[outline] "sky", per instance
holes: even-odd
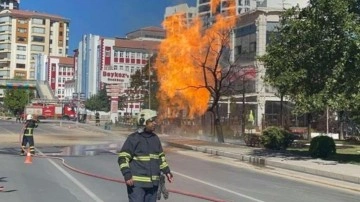
[[[166,7],[176,5],[182,3],[188,3],[189,6],[196,6],[196,0],[20,0],[20,10],[26,10],[37,11],[43,13],[58,15],[70,20],[69,50],[68,54],[72,56],[72,51],[78,48],[78,44],[84,34],[93,34],[105,37],[124,37],[128,33],[143,27],[152,26],[161,26],[164,16]]]

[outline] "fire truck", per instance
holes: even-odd
[[[56,119],[71,120],[75,120],[77,116],[76,107],[77,106],[73,103],[69,102],[61,102],[57,100],[46,100],[34,99],[25,108],[25,118],[27,114],[32,114],[35,120],[36,119]]]

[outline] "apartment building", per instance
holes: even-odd
[[[235,14],[238,15],[247,12],[256,8],[257,4],[257,0],[221,0],[221,3],[215,8],[211,7],[213,6],[212,1],[214,0],[197,0],[197,9],[198,15],[202,20],[204,22],[204,26],[210,26],[214,20],[213,15],[221,13],[225,14],[231,9],[235,9]],[[232,7],[231,4],[235,4]],[[216,12],[211,12],[214,11]]]
[[[20,0],[0,0],[0,10],[7,9],[19,9]]]
[[[181,22],[185,25],[191,25],[193,20],[194,20],[197,15],[197,8],[195,7],[190,7],[186,4],[180,4],[178,5],[173,6],[169,7],[166,7],[165,12],[164,19],[166,19],[171,16],[173,17],[175,16],[181,18]]]
[[[162,28],[156,27],[146,27],[141,29],[130,32],[124,37],[110,38],[89,34],[83,36],[83,40],[79,43],[79,47],[74,56],[75,58],[75,69],[76,91],[79,93],[85,93],[86,99],[97,93],[103,86],[103,84],[120,84],[124,90],[130,86],[130,75],[145,66],[150,55],[156,51],[161,39],[165,37],[165,32]]]
[[[68,50],[69,30],[69,20],[59,16],[46,14],[33,11],[13,10],[2,10],[0,13],[0,79],[19,78],[34,80],[36,76],[37,63],[36,58],[40,54],[65,57]]]
[[[47,79],[46,79],[49,83],[51,89],[54,93],[55,97],[56,97],[60,100],[64,100],[66,98],[65,89],[65,84],[66,82],[74,79],[74,75],[75,71],[74,66],[74,58],[72,57],[62,57],[50,56],[48,58],[46,70],[47,74]]]

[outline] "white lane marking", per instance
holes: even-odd
[[[94,201],[99,202],[105,202],[99,198],[91,191],[84,185],[80,182],[77,179],[67,172],[61,167],[53,161],[54,160],[48,158],[47,160],[52,164],[68,178],[81,189],[93,199]],[[37,152],[45,156],[41,151],[37,149]]]
[[[264,201],[254,198],[250,196],[246,195],[221,187],[208,182],[203,181],[199,179],[197,179],[193,177],[173,171],[171,172],[181,176],[189,179],[206,185],[222,190],[236,195],[253,201],[260,202],[264,202]]]

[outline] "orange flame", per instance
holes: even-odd
[[[207,67],[213,70],[216,66],[216,60],[219,56],[217,51],[224,45],[230,45],[230,37],[225,37],[234,26],[236,22],[235,13],[235,0],[229,0],[229,11],[225,14],[219,14],[215,13],[216,9],[220,4],[221,0],[211,0],[211,11],[215,19],[213,24],[209,28],[204,29],[203,24],[200,18],[194,19],[191,25],[186,24],[182,14],[177,14],[167,18],[163,23],[163,25],[167,33],[166,39],[162,41],[155,65],[160,85],[158,96],[160,103],[160,113],[168,117],[177,116],[179,112],[183,111],[187,117],[191,118],[195,116],[204,114],[208,108],[211,96],[209,91],[206,86],[214,87],[215,79],[210,75],[211,71],[206,71],[203,67]]]

